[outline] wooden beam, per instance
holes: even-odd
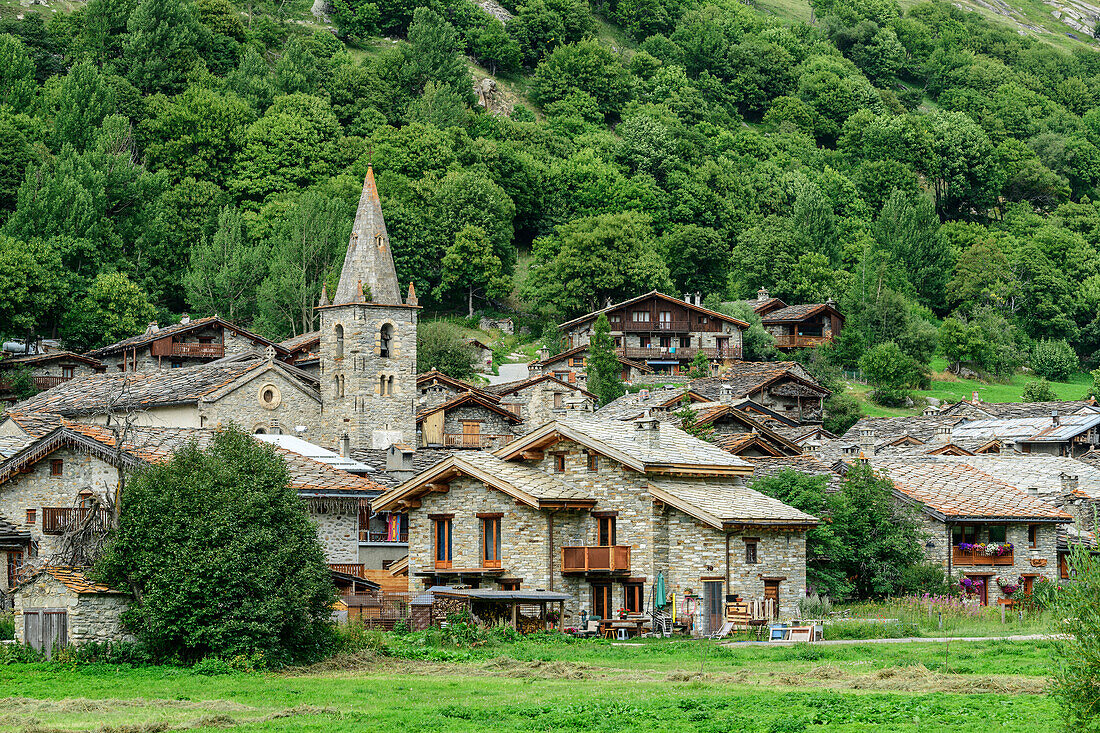
[[[429,483],[422,486],[429,493],[449,493],[449,484],[445,483]]]
[[[524,460],[542,460],[544,457],[544,451],[540,449],[523,451],[520,454],[520,458]]]

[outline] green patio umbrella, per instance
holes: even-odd
[[[663,572],[659,572],[657,576],[654,593],[655,593],[654,604],[654,608],[659,610],[667,605],[666,595],[665,580]]]

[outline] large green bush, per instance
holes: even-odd
[[[1044,339],[1037,342],[1033,349],[1031,357],[1031,367],[1035,373],[1050,380],[1063,382],[1068,380],[1071,375],[1079,369],[1079,360],[1072,347],[1064,340],[1052,340]]]
[[[123,620],[156,658],[192,663],[209,656],[263,658],[267,664],[276,665],[319,658],[331,649],[333,634],[330,618],[335,593],[317,534],[304,505],[290,485],[286,465],[270,446],[233,427],[219,430],[205,450],[192,445],[176,453],[170,462],[140,470],[127,483],[120,502],[119,527],[95,570],[106,583],[132,591],[135,601]]]
[[[1060,588],[1057,608],[1062,620],[1060,626],[1061,636],[1054,641],[1055,677],[1053,692],[1061,702],[1068,730],[1091,731],[1100,730],[1100,559],[1084,548],[1078,546],[1071,551],[1070,564],[1074,571],[1073,581]]]

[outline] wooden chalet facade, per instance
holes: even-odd
[[[774,337],[776,347],[783,350],[806,348],[814,348],[836,337],[840,332],[844,323],[844,316],[837,310],[835,302],[830,299],[824,303],[793,305],[789,306],[780,299],[771,297],[766,289],[761,288],[755,301],[749,301],[755,313],[760,316],[765,330]]]
[[[642,363],[658,374],[679,374],[685,371],[697,354],[702,353],[716,366],[742,357],[742,334],[749,324],[701,306],[698,297],[687,296],[683,300],[653,291],[627,301],[615,304],[559,325],[565,335],[570,349],[588,345],[591,340],[594,324],[599,315],[606,314],[610,325],[610,334],[620,357]]]

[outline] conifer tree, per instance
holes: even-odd
[[[592,339],[589,346],[588,369],[588,390],[596,395],[600,406],[602,406],[623,395],[626,391],[620,376],[620,368],[612,341],[609,335],[609,322],[606,314],[600,314],[595,323]]]

